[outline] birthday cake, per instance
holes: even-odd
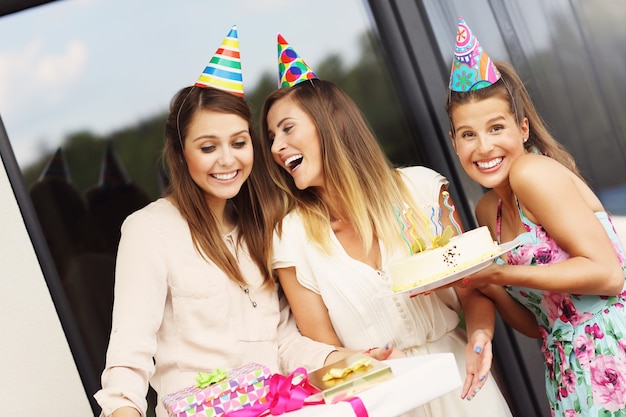
[[[397,292],[407,290],[436,280],[440,278],[467,268],[477,264],[496,255],[500,250],[499,245],[493,240],[487,227],[483,226],[453,237],[443,246],[428,249],[399,260],[389,265],[389,273],[392,283],[392,291]]]

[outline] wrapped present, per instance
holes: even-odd
[[[264,417],[269,415],[276,416],[302,409],[305,405],[313,405],[324,404],[323,400],[318,399],[308,400],[320,391],[308,382],[308,373],[305,368],[300,367],[295,370],[286,376],[277,373],[272,375],[270,379],[269,390],[267,397],[267,402],[227,413],[225,417]],[[357,415],[360,417],[366,417],[366,415]]]
[[[249,363],[240,367],[232,369],[226,372],[217,370],[210,374],[199,374],[197,379],[198,384],[168,395],[163,398],[163,403],[170,417],[222,417],[225,413],[242,409],[266,402],[269,389],[270,369],[265,366],[254,363]]]
[[[388,364],[374,359],[367,355],[361,353],[357,353],[349,356],[338,362],[326,366],[314,371],[309,374],[309,380],[312,385],[320,390],[324,400],[328,404],[334,403],[348,399],[369,388],[393,377],[392,369]]]

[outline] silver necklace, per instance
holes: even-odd
[[[239,258],[237,250],[235,246],[234,240],[232,235],[233,234],[229,233],[223,236],[227,245],[228,246],[229,246],[238,262]],[[253,308],[257,308],[257,304],[255,300],[251,296],[249,287],[244,287],[240,285],[240,287],[248,297]]]
[[[250,293],[250,291],[248,287],[241,287],[244,292],[248,297],[250,301],[253,308],[255,308],[257,307],[257,303],[252,297]]]

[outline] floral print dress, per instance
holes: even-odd
[[[508,293],[535,314],[543,339],[542,351],[545,358],[545,372],[547,396],[551,407],[552,416],[611,417],[626,416],[626,290],[618,296],[579,295],[544,291],[524,287],[506,286]],[[560,262],[570,257],[540,225],[536,225],[527,218],[518,203],[520,217],[527,231],[516,238],[522,244],[507,255],[507,263],[513,265],[534,265],[538,266]],[[609,216],[604,211],[595,213],[609,236],[626,275],[625,254]],[[497,238],[500,242],[501,211],[502,205],[500,200],[497,215]],[[499,263],[505,262],[498,258]]]

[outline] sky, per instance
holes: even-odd
[[[61,0],[0,18],[0,114],[19,165],[26,165],[59,146],[65,135],[84,130],[99,134],[105,134],[124,128],[167,109],[170,99],[181,88],[195,81],[233,25],[237,25],[245,88],[253,88],[263,73],[277,74],[277,34],[281,33],[312,68],[330,53],[341,53],[347,64],[357,56],[358,38],[371,24],[365,0],[186,0],[174,2],[170,0]]]

